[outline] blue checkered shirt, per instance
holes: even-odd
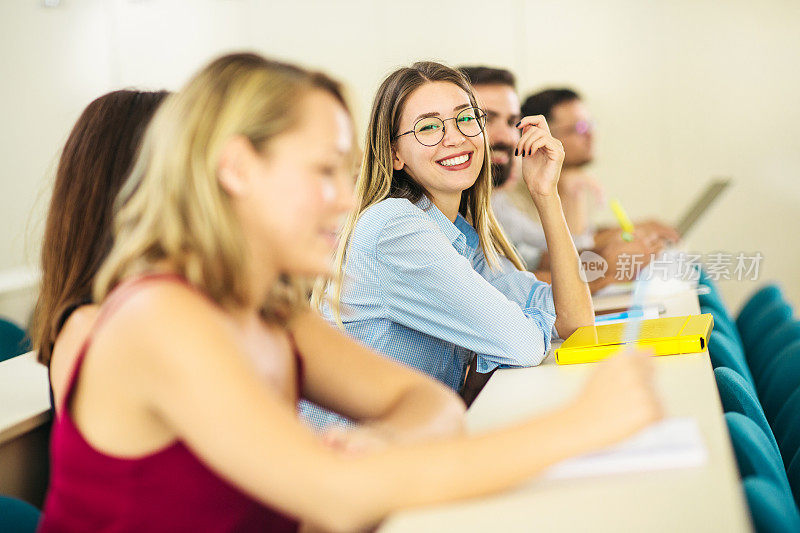
[[[346,332],[378,352],[420,370],[458,391],[463,383],[467,366],[475,353],[477,371],[485,374],[498,366],[538,366],[549,348],[551,337],[556,337],[554,304],[551,285],[537,280],[532,273],[518,270],[502,256],[499,268],[493,271],[487,263],[476,230],[459,214],[454,224],[428,198],[424,197],[415,204],[406,199],[390,198],[373,205],[363,212],[350,238],[341,297],[341,316]],[[303,400],[300,406],[300,415],[319,430],[332,423],[348,424],[347,420]],[[333,323],[332,314],[327,305],[322,312]]]

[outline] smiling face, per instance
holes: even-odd
[[[264,150],[243,156],[241,183],[245,187],[233,188],[234,204],[256,259],[267,257],[282,274],[325,275],[330,274],[332,254],[337,243],[336,236],[344,215],[352,206],[352,125],[349,115],[337,100],[322,90],[312,90],[300,104],[299,120],[295,127],[271,140]]]
[[[456,126],[454,118],[462,111],[473,106],[468,94],[455,84],[447,82],[429,82],[419,87],[410,94],[400,115],[398,130],[401,134],[414,129],[420,119],[433,116],[444,121],[444,135],[441,142],[433,146],[425,146],[418,141],[414,134],[403,135],[394,141],[393,167],[396,171],[403,170],[431,196],[431,200],[444,212],[443,205],[458,206],[462,192],[474,185],[484,162],[485,152],[483,132],[471,137],[465,136]]]

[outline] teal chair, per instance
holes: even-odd
[[[759,378],[780,351],[794,341],[800,340],[800,320],[792,320],[778,326],[774,329],[759,343],[748,352],[745,353],[749,367],[754,378],[757,383]]]
[[[705,270],[699,267],[698,272],[698,284],[708,287],[713,292],[718,293],[718,288],[715,282],[710,278]]]
[[[781,408],[772,425],[777,443],[785,464],[787,467],[794,456],[800,448],[800,387],[797,388]]]
[[[27,338],[25,331],[15,324],[7,320],[0,318],[0,362],[30,351],[30,344]]]
[[[700,310],[701,314],[705,314],[709,313],[713,316],[714,322],[714,330],[722,332],[737,343],[741,345],[741,340],[739,336],[739,333],[732,319],[715,308],[701,305]]]
[[[781,457],[778,445],[757,398],[754,389],[742,376],[729,368],[721,367],[714,370],[714,374],[724,412],[736,412],[744,415],[757,424],[769,441],[775,458],[779,459]]]
[[[749,322],[754,315],[761,309],[767,305],[774,302],[781,301],[784,299],[780,288],[774,284],[769,284],[759,289],[749,298],[740,311],[736,319],[737,327],[741,330],[744,323]]]
[[[769,421],[773,421],[783,405],[800,384],[800,339],[781,350],[771,362],[757,383],[757,390],[766,416]]]
[[[791,320],[793,313],[791,305],[782,300],[781,301],[773,302],[763,307],[751,317],[748,321],[738,324],[741,340],[746,352],[751,351],[769,335],[772,331]]]
[[[800,508],[800,449],[791,461],[788,470],[787,468],[787,473],[796,504]]]
[[[719,293],[712,290],[711,292],[698,294],[698,300],[701,307],[706,307],[717,310],[722,316],[729,317],[729,313],[720,296]]]
[[[793,500],[773,482],[767,479],[756,476],[750,476],[743,481],[743,487],[753,523],[756,533],[797,533],[800,529],[800,514]]]
[[[712,331],[709,337],[708,346],[708,350],[713,368],[727,367],[737,372],[755,389],[751,375],[745,361],[745,356],[740,346],[732,339],[720,331]]]
[[[782,461],[773,454],[772,446],[769,440],[757,424],[741,413],[729,412],[724,415],[727,424],[740,474],[743,479],[752,475],[763,477],[777,484],[787,495],[792,494]]]
[[[36,529],[40,516],[39,510],[31,504],[12,497],[0,495],[0,531],[7,533],[33,533]]]

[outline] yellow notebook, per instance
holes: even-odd
[[[713,318],[711,314],[701,314],[688,316],[651,319],[641,321],[641,330],[639,338],[634,344],[652,350],[655,355],[668,355],[699,352],[706,348],[708,336],[713,328]],[[572,334],[555,352],[555,359],[558,364],[586,363],[602,360],[619,351],[625,345],[624,338],[626,323],[611,324],[581,327]]]

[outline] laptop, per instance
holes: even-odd
[[[683,238],[693,228],[695,224],[720,195],[731,183],[731,178],[717,178],[711,181],[705,190],[689,208],[684,214],[676,226],[678,232]]]

